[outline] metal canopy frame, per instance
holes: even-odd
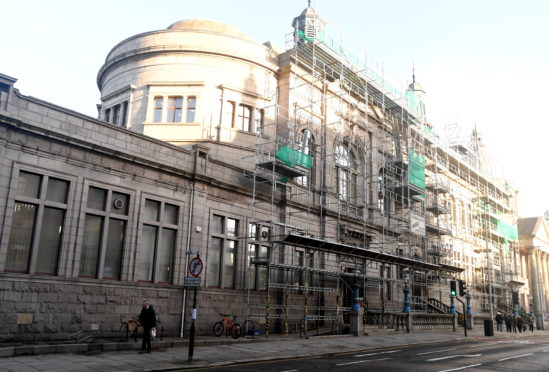
[[[334,253],[341,253],[356,257],[373,260],[374,261],[405,266],[422,270],[440,270],[442,266],[404,257],[390,254],[354,246],[326,240],[309,237],[293,234],[289,234],[283,238],[280,242],[286,244],[307,248],[316,249],[327,252]]]

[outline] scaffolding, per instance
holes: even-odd
[[[264,290],[248,296],[248,316],[262,321],[267,332],[290,332],[295,329],[309,330],[312,322],[316,328],[327,327],[337,330],[346,322],[353,302],[353,289],[358,285],[360,303],[367,314],[401,312],[404,300],[403,290],[407,285],[411,290],[412,311],[425,312],[433,301],[441,303],[448,298],[447,280],[464,272],[476,284],[472,261],[465,264],[456,254],[453,239],[456,223],[453,181],[465,181],[477,195],[495,198],[502,209],[501,199],[509,196],[501,187],[488,181],[479,170],[478,152],[454,142],[447,143],[435,133],[426,121],[419,92],[414,91],[415,81],[406,92],[400,92],[366,64],[366,53],[360,60],[328,23],[309,8],[294,20],[294,33],[289,36],[287,52],[280,56],[281,68],[277,97],[266,111],[265,122],[254,147],[254,171],[247,174],[253,181],[252,217],[248,237],[248,290]],[[479,212],[474,210],[475,220],[468,230],[472,248],[481,246],[472,226],[480,225]],[[477,286],[471,290],[481,303],[486,297],[486,290]]]

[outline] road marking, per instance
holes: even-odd
[[[483,355],[481,354],[473,354],[469,355],[455,355],[443,357],[436,358],[425,360],[428,361],[435,361],[447,359],[459,357],[477,357]]]
[[[420,353],[415,354],[417,355],[424,355],[428,354],[444,352],[449,351],[456,350],[456,348],[450,348],[452,349],[447,349],[435,351],[426,352]]]
[[[449,369],[441,371],[438,372],[447,372],[461,370],[468,368],[476,367],[482,365],[480,364],[473,364],[475,365],[470,365],[453,369]]]
[[[527,354],[525,354],[511,357],[500,359],[499,360],[499,361],[503,361],[511,359],[518,358],[526,356],[529,356],[533,354],[531,353]]]
[[[285,371],[280,371],[283,372],[296,372],[299,370],[287,370]]]
[[[480,344],[470,346],[468,346],[472,348],[484,346],[489,345],[487,344],[484,343]]]
[[[549,350],[543,350],[545,351],[541,351],[543,352],[546,353],[544,352],[549,352]]]
[[[389,351],[373,353],[357,355],[354,355],[354,357],[359,357],[372,356],[382,354],[393,353],[402,351],[400,350],[392,350],[394,351]]]
[[[366,362],[379,361],[391,359],[392,358],[382,358],[378,359],[366,360],[351,362],[339,364],[336,364],[336,366],[342,366],[354,364]]]

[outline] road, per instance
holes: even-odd
[[[519,339],[486,341],[474,340],[454,341],[441,343],[378,349],[359,352],[326,355],[316,357],[243,364],[209,369],[195,369],[202,371],[262,371],[290,372],[359,371],[395,371],[447,372],[454,371],[477,372],[482,371],[526,371],[530,372],[543,371],[549,371],[549,337],[530,336]]]

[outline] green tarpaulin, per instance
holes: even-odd
[[[287,146],[282,146],[276,154],[276,158],[281,161],[286,165],[292,167],[299,166],[305,168],[310,169],[312,165],[312,157],[300,151],[291,148]]]
[[[409,183],[425,191],[425,183],[426,185],[425,176],[425,158],[422,156],[416,153],[411,149],[409,152],[409,164],[408,177]]]

